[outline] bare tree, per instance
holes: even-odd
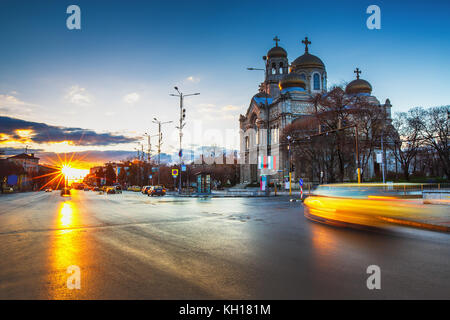
[[[417,154],[422,144],[421,131],[423,127],[423,123],[421,117],[423,114],[419,108],[415,108],[408,111],[408,113],[402,112],[394,114],[390,136],[394,139],[393,148],[393,153],[395,158],[400,164],[405,179],[409,181],[410,173],[410,167],[413,160]]]
[[[417,112],[420,114],[420,118],[422,121],[421,133],[423,137],[425,144],[433,148],[439,157],[444,172],[447,177],[450,177],[450,133],[449,129],[450,125],[450,106],[440,106],[425,110],[421,108],[417,108]]]

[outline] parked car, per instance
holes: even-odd
[[[70,188],[66,188],[66,187],[62,189],[60,195],[63,196],[70,196],[71,194]]]
[[[166,193],[166,189],[162,186],[152,186],[148,191],[147,195],[150,196],[156,196],[154,195],[160,196],[164,196]]]
[[[128,189],[126,190],[131,191],[137,192],[141,191],[141,187],[134,185],[136,186],[132,186],[128,187]]]
[[[148,194],[149,189],[153,186],[144,186],[141,191],[143,195],[144,194]]]

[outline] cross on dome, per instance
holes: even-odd
[[[356,76],[358,80],[359,78],[359,74],[363,72],[358,68],[357,67],[354,71],[355,74],[356,72]]]
[[[281,40],[277,37],[279,36],[275,36],[273,39],[276,43],[276,47],[278,47],[278,42]]]
[[[308,37],[305,37],[304,41],[303,39],[302,42],[304,45],[305,43],[305,53],[308,53],[308,45],[312,43],[308,40]]]

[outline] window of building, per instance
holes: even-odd
[[[279,73],[282,74],[283,74],[283,65],[282,61],[279,65]]]
[[[317,73],[315,73],[313,79],[313,86],[314,90],[320,90],[320,75]]]
[[[245,138],[245,150],[248,151],[249,149],[249,138],[247,135]]]

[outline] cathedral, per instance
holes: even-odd
[[[319,93],[327,94],[327,71],[324,62],[317,56],[310,53],[310,42],[307,37],[302,42],[305,48],[304,53],[289,64],[287,51],[278,45],[279,39],[274,37],[275,46],[269,50],[263,58],[265,63],[265,78],[258,93],[251,98],[250,103],[245,115],[240,115],[240,157],[241,161],[240,174],[242,184],[260,183],[262,176],[269,175],[272,180],[283,181],[289,173],[288,149],[286,143],[280,142],[280,137],[285,127],[298,119],[308,117],[311,113],[312,98]],[[383,108],[389,121],[391,116],[391,105],[388,98],[383,105],[372,94],[372,86],[368,81],[361,79],[359,75],[360,71],[356,69],[356,79],[348,83],[345,89],[345,95],[358,95],[365,96],[370,103],[379,108]],[[374,175],[377,163],[375,154],[369,164],[365,176],[369,178]]]

